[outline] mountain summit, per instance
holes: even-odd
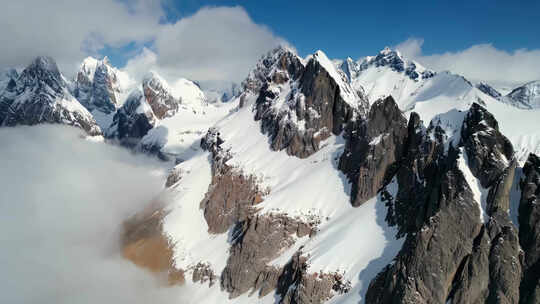
[[[56,63],[52,58],[43,56],[35,58],[29,66],[25,68],[17,79],[11,82],[0,96],[0,125],[10,126],[19,125],[33,125],[41,123],[60,123],[80,127],[91,135],[99,135],[101,131],[92,116],[69,92],[66,81],[58,69]]]

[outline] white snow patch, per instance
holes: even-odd
[[[182,170],[183,174],[182,179],[168,191],[166,201],[171,202],[167,208],[170,213],[163,219],[163,231],[174,242],[174,261],[177,268],[185,269],[202,261],[210,264],[214,272],[219,275],[227,263],[229,245],[226,234],[212,235],[208,233],[208,226],[204,217],[203,211],[200,207],[200,203],[203,199],[208,189],[212,176],[208,153],[201,151],[190,159],[178,165],[177,168]]]
[[[487,202],[486,202],[489,189],[483,188],[479,181],[473,174],[470,169],[467,154],[463,148],[460,148],[460,155],[457,161],[458,163],[458,167],[462,172],[473,194],[474,199],[478,204],[480,212],[480,221],[485,224],[489,219],[486,210],[487,206]]]

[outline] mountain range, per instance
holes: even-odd
[[[304,58],[288,47],[279,47],[262,56],[242,83],[225,92],[202,89],[196,82],[181,78],[170,84],[156,72],[151,72],[139,83],[105,59],[85,58],[74,80],[66,80],[51,57],[38,57],[20,73],[12,68],[0,74],[0,127],[60,123],[80,128],[90,137],[102,136],[107,142],[156,156],[171,165],[159,202],[123,222],[122,256],[139,266],[164,277],[168,285],[181,285],[196,303],[540,303],[540,81],[529,82],[504,95],[485,82],[474,84],[459,74],[432,70],[390,48],[361,59],[330,60],[321,50]]]

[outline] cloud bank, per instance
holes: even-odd
[[[424,55],[422,51],[423,39],[411,38],[395,46],[407,57],[416,60],[426,66],[439,71],[444,70],[448,70],[462,75],[471,80],[476,81],[482,80],[497,86],[508,87],[518,86],[526,82],[540,79],[540,50],[534,50],[520,49],[509,52],[497,49],[491,44],[482,44],[474,45],[464,50],[455,52],[448,52],[441,54]]]
[[[270,49],[280,44],[286,44],[285,40],[273,34],[271,30],[263,25],[256,24],[242,7],[203,7],[193,15],[184,17],[173,23],[164,23],[165,12],[159,1],[143,0],[118,1],[114,0],[98,0],[94,1],[76,0],[69,1],[55,0],[38,2],[29,0],[7,2],[0,11],[0,27],[3,31],[0,35],[0,69],[10,67],[24,68],[37,55],[49,55],[57,60],[63,73],[70,77],[74,75],[78,66],[84,57],[89,55],[96,56],[105,47],[118,48],[132,43],[138,54],[130,59],[125,70],[138,72],[133,77],[137,80],[142,78],[141,71],[156,70],[172,80],[183,77],[205,82],[233,81],[238,82],[244,79],[259,57]]]
[[[158,1],[136,0],[123,1],[103,0],[86,1],[82,0],[55,0],[45,1],[20,0],[3,2],[0,12],[0,26],[2,30],[0,36],[0,68],[11,67],[24,67],[35,57],[39,55],[48,55],[56,59],[65,72],[69,74],[86,55],[95,55],[106,45],[118,47],[130,42],[143,43],[153,39],[155,33],[160,27],[159,21],[163,17],[163,12]]]
[[[0,257],[2,268],[0,275],[0,303],[178,303],[182,288],[161,288],[155,277],[120,257],[119,234],[123,219],[142,209],[162,188],[164,180],[163,170],[157,162],[142,156],[136,156],[123,149],[100,143],[92,142],[79,138],[80,131],[64,126],[0,128],[0,158],[2,162],[0,173],[0,239],[2,246]]]

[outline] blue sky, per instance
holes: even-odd
[[[374,54],[387,45],[395,45],[411,37],[424,38],[423,52],[427,54],[461,50],[476,44],[491,43],[497,48],[508,51],[522,48],[533,49],[540,48],[540,1],[504,1],[496,0],[464,1],[460,0],[450,1],[421,0],[417,1],[345,1],[341,0],[323,1],[258,0],[254,1],[202,0],[192,0],[176,1],[171,0],[164,3],[168,21],[174,21],[194,13],[203,6],[243,6],[256,23],[266,25],[275,33],[292,43],[303,56],[322,48],[331,57],[341,58],[347,56],[356,57]]]

